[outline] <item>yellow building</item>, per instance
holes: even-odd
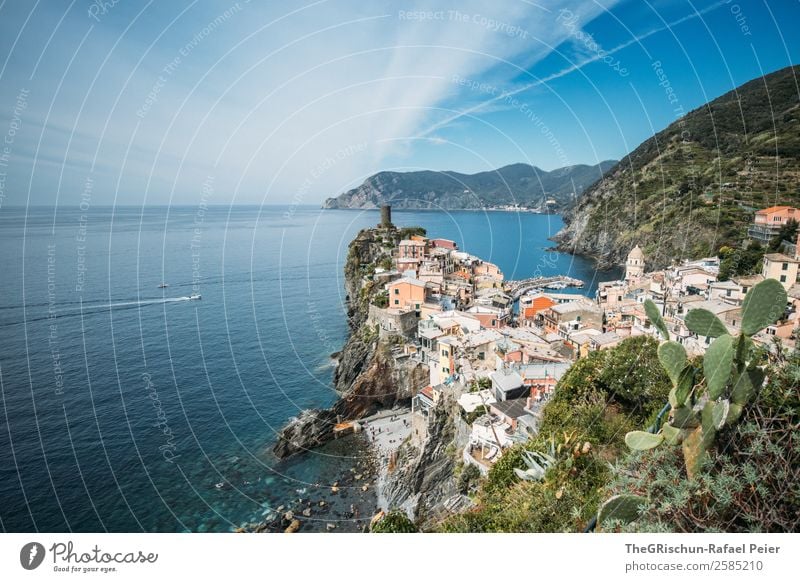
[[[783,254],[775,253],[764,255],[762,272],[763,278],[768,278],[775,279],[782,283],[787,290],[796,282],[798,274],[798,265],[800,262],[796,259]]]

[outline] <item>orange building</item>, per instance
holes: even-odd
[[[426,301],[426,286],[425,282],[406,277],[403,277],[387,285],[389,304],[389,308],[400,309],[409,307],[419,311],[421,305]]]
[[[520,299],[520,319],[534,319],[537,313],[557,304],[553,299],[544,295],[536,295],[534,296],[525,296]]]

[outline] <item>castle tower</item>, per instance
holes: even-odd
[[[381,221],[380,226],[386,228],[392,227],[391,216],[391,205],[384,205],[380,207],[381,215]]]
[[[644,275],[644,253],[637,244],[629,253],[626,262],[625,280],[629,281],[640,278]]]

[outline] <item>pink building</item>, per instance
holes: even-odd
[[[435,238],[430,240],[431,247],[436,248],[443,248],[449,250],[457,250],[458,248],[457,244],[453,241],[448,239]]]
[[[399,242],[398,258],[403,259],[421,259],[424,257],[426,246],[426,242],[419,240],[414,240],[406,239]]]
[[[798,220],[800,217],[800,210],[789,206],[773,206],[756,212],[753,225],[748,229],[748,235],[752,238],[765,242],[769,241],[777,235],[782,227],[790,220]]]

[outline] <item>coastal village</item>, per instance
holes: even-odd
[[[444,399],[457,402],[463,426],[468,428],[459,454],[464,467],[472,465],[484,476],[506,448],[535,436],[541,409],[572,364],[594,351],[612,348],[628,337],[659,334],[645,314],[644,301],[650,299],[660,308],[672,339],[684,345],[689,355],[702,355],[712,338],[699,336],[688,329],[683,321],[689,309],[704,308],[716,314],[734,335],[739,330],[743,297],[752,286],[766,278],[776,279],[786,287],[790,302],[782,318],[752,339],[770,350],[794,347],[800,291],[797,281],[800,262],[800,240],[781,241],[780,252],[766,252],[761,273],[720,280],[720,260],[717,256],[689,261],[656,271],[647,271],[647,255],[635,243],[629,251],[622,280],[600,282],[593,298],[571,290],[583,283],[568,277],[537,277],[523,281],[508,281],[498,266],[461,250],[453,240],[410,235],[390,250],[392,259],[362,275],[381,290],[371,298],[367,323],[390,345],[393,360],[427,365],[429,377],[413,389],[411,412],[404,412],[400,433],[378,421],[360,426],[378,446],[385,470],[393,469],[401,440],[421,448],[428,435],[433,409]],[[758,210],[748,236],[762,244],[774,240],[788,222],[800,215],[800,210],[784,206]],[[390,207],[383,207],[378,234],[394,232]]]

